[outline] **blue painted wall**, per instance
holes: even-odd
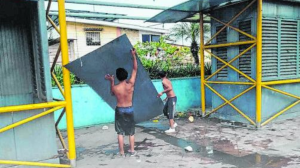
[[[266,89],[262,88],[262,121],[264,121],[268,119],[280,111],[297,101],[295,98],[292,98],[288,96]],[[284,85],[275,85],[271,87],[273,87],[280,90],[299,96],[300,96],[300,84],[288,84]],[[300,116],[300,103],[284,113],[279,117],[274,120],[275,121],[287,119],[297,117],[295,116]]]
[[[114,110],[99,97],[89,86],[85,85],[76,85],[72,87],[73,110],[74,114],[74,122],[75,128],[85,127],[97,124],[113,122],[114,120]],[[185,78],[171,79],[173,86],[175,92],[178,98],[177,111],[179,112],[183,112],[187,111],[191,108],[199,108],[201,103],[200,88],[200,77],[195,77],[193,78]],[[153,80],[154,85],[158,91],[162,91],[162,87],[161,80]],[[211,106],[211,92],[207,89],[206,94],[207,106]],[[62,99],[62,96],[57,88],[53,88],[53,97]],[[64,129],[66,128],[65,117],[61,121],[59,128]],[[55,112],[56,121],[60,113],[60,112]]]

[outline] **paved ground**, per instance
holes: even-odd
[[[76,130],[77,162],[79,168],[96,168],[100,167],[115,168],[153,168],[181,167],[204,168],[233,168],[237,167],[242,168],[300,168],[300,118],[290,120],[283,122],[273,123],[259,130],[243,128],[232,127],[226,124],[210,120],[196,119],[194,123],[190,123],[185,119],[181,119],[176,122],[179,124],[176,134],[165,135],[164,130],[168,128],[166,120],[160,120],[156,123],[152,122],[146,122],[136,127],[136,151],[139,153],[133,157],[127,156],[124,158],[117,156],[118,146],[113,124],[108,124],[108,129],[103,131],[102,126],[98,126]],[[194,152],[187,152],[183,149],[187,146],[191,146]],[[124,142],[128,145],[128,139]]]

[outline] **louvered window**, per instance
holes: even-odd
[[[224,29],[216,38],[217,45],[218,44],[227,43],[227,29]],[[225,47],[221,47],[223,48],[219,48],[215,49],[216,53],[217,56],[227,62],[227,48]],[[219,78],[224,78],[228,76],[228,71],[227,67],[223,69],[217,74],[218,79]],[[217,69],[221,68],[224,64],[221,61],[217,60]],[[217,32],[224,26],[217,26],[216,28],[216,32]]]
[[[297,21],[292,21],[282,20],[281,23],[281,32],[280,59],[280,77],[287,77],[296,76],[297,74]]]
[[[263,21],[263,35],[262,68],[262,75],[264,80],[273,80],[295,78],[297,75],[297,68],[299,68],[299,62],[297,63],[297,55],[299,58],[299,54],[297,54],[297,47],[299,47],[299,43],[297,39],[298,31],[297,24],[298,26],[298,21],[273,19],[265,18]]]
[[[239,67],[240,71],[241,71],[245,74],[251,77],[251,50],[247,52],[239,58]],[[249,21],[243,21],[239,22],[239,29],[251,35],[251,20],[247,20]],[[239,36],[239,40],[242,41],[247,41],[252,39],[240,33]],[[239,47],[239,51],[240,53],[244,51],[245,50],[251,46],[249,45],[240,45]],[[239,73],[240,78],[244,78],[244,76],[240,74]]]
[[[262,40],[263,38],[262,45],[262,76],[264,79],[277,77],[278,75],[278,21],[274,19],[263,19],[262,31]]]
[[[245,74],[251,77],[251,50],[247,52],[239,58],[239,70],[241,71]],[[247,20],[249,21],[243,21],[239,22],[239,29],[251,35],[251,20]],[[252,39],[240,33],[239,36],[239,40],[242,41],[247,41]],[[251,46],[249,45],[240,45],[239,48],[239,53],[243,52],[245,50]],[[244,78],[244,76],[240,74],[239,75],[240,78]]]

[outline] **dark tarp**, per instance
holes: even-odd
[[[128,72],[130,77],[133,65],[132,58],[130,50],[131,50],[132,46],[125,34],[98,49],[66,65],[66,68],[72,72],[78,77],[84,81],[97,93],[101,96],[103,100],[109,104],[113,109],[116,107],[116,98],[111,95],[110,88],[110,82],[103,77],[107,74],[112,74],[116,77],[115,72],[117,68],[121,67],[125,68]],[[155,88],[148,74],[142,65],[138,58],[138,70],[134,94],[133,103],[135,115],[135,122],[137,123],[148,120],[161,114],[162,114],[163,104],[162,100],[156,97],[158,93]],[[99,108],[99,115],[106,112]],[[117,79],[114,80],[118,83]],[[86,110],[85,113],[89,113]]]

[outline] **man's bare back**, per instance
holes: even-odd
[[[171,98],[176,96],[173,89],[172,84],[170,80],[166,78],[165,77],[162,81],[163,87],[166,92],[165,92],[168,98]]]
[[[132,106],[132,102],[134,87],[134,85],[126,81],[125,82],[121,82],[120,84],[114,86],[114,95],[116,96],[117,102],[117,106],[120,107],[127,107]]]
[[[132,101],[134,89],[134,86],[136,78],[137,72],[137,67],[136,52],[137,51],[133,50],[130,52],[132,53],[133,61],[133,68],[131,76],[132,77],[128,80],[124,80],[120,81],[120,83],[116,85],[114,85],[114,76],[109,74],[104,77],[111,82],[111,91],[114,96],[115,94],[115,96],[117,100],[117,107],[127,107],[132,106]]]

